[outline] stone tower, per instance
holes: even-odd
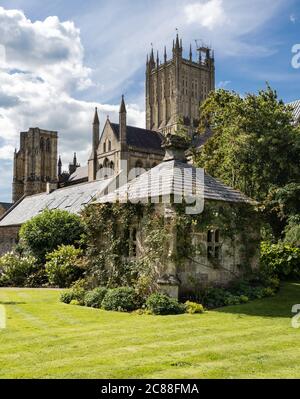
[[[176,132],[179,120],[181,120],[191,134],[198,127],[199,121],[199,106],[207,97],[210,91],[215,90],[215,73],[214,54],[209,48],[205,47],[198,48],[199,56],[197,61],[193,60],[192,48],[190,45],[189,59],[183,58],[183,50],[182,43],[177,34],[175,43],[173,41],[173,51],[172,58],[168,61],[166,47],[164,53],[164,59],[160,64],[158,52],[155,60],[153,49],[147,58],[146,69],[146,129],[155,130],[164,134]]]
[[[30,128],[28,132],[20,132],[20,150],[14,154],[14,166],[12,192],[13,202],[17,201],[24,195],[31,195],[46,191],[47,183],[55,185],[57,184],[57,144],[58,136],[57,132],[44,130],[37,128]]]

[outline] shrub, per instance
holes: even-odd
[[[103,287],[98,287],[91,291],[89,291],[85,294],[84,301],[85,305],[88,307],[96,308],[100,308],[103,300],[108,290],[107,288]]]
[[[84,305],[84,299],[86,291],[85,290],[85,284],[84,280],[78,280],[78,281],[74,283],[71,287],[71,289],[63,292],[60,297],[60,301],[64,303],[69,304],[73,301],[71,300],[76,300],[78,301],[80,305]]]
[[[187,301],[185,304],[185,309],[186,313],[193,314],[200,313],[198,314],[204,313],[204,307],[202,305],[195,302]]]
[[[63,288],[70,287],[71,284],[79,279],[83,274],[83,269],[81,265],[80,258],[82,255],[82,250],[70,245],[66,246],[62,245],[56,250],[46,256],[47,262],[45,266],[49,281],[51,285],[60,286],[58,287]]]
[[[78,243],[82,235],[84,230],[79,216],[72,214],[66,211],[58,210],[50,210],[46,209],[40,214],[23,224],[20,230],[20,239],[24,247],[30,250],[40,263],[44,263],[45,261],[46,254],[52,252],[62,245],[73,245]]]
[[[267,242],[263,242],[261,246],[261,256],[260,260],[262,271],[264,274],[270,277],[278,277],[281,279],[300,279],[300,248],[295,247],[288,243],[284,243],[272,244]]]
[[[240,303],[245,303],[249,302],[249,298],[245,295],[241,295],[240,298]]]
[[[74,299],[70,302],[70,305],[73,305],[80,306],[80,302],[78,300]]]
[[[70,304],[73,299],[73,294],[71,290],[67,291],[62,292],[61,296],[60,297],[60,301],[66,304]]]
[[[138,309],[140,305],[140,301],[138,296],[133,288],[125,287],[120,287],[114,289],[108,290],[102,302],[101,307],[106,310],[115,311],[132,311]]]
[[[153,293],[155,294],[150,295],[146,301],[146,306],[149,311],[153,314],[158,315],[163,315],[180,314],[185,312],[185,307],[184,305],[179,303],[176,299],[170,297],[164,294],[157,293]]]
[[[31,275],[37,271],[36,263],[36,259],[32,256],[26,256],[22,257],[13,253],[7,253],[0,258],[0,286],[27,286],[27,281]]]

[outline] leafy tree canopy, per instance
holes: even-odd
[[[258,95],[248,94],[244,97],[234,92],[230,92],[222,89],[211,93],[207,100],[201,105],[201,121],[200,130],[209,125],[215,134],[206,144],[196,160],[199,166],[204,167],[206,171],[231,186],[242,191],[247,195],[259,201],[264,200],[271,188],[282,187],[292,182],[300,182],[300,134],[299,129],[293,125],[291,109],[278,99],[276,92],[268,86],[265,90],[260,91]]]
[[[41,263],[45,262],[46,254],[52,252],[62,245],[75,245],[79,243],[84,230],[79,216],[60,210],[45,210],[40,214],[23,224],[20,230],[20,237],[22,245],[32,253]]]

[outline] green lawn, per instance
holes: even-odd
[[[300,302],[300,284],[287,283],[276,297],[255,301],[246,305],[234,306],[208,312],[203,315],[186,315],[161,317],[116,313],[62,304],[58,302],[59,292],[55,290],[13,289],[0,289],[0,304],[5,305],[7,316],[7,329],[0,330],[0,378],[276,378],[300,378],[300,329],[291,328],[291,306]]]

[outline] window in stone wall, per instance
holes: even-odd
[[[108,147],[108,151],[111,151],[111,142],[109,139]]]
[[[220,233],[220,230],[217,229],[215,230],[209,230],[207,234],[207,258],[210,259],[220,259],[221,255]]]

